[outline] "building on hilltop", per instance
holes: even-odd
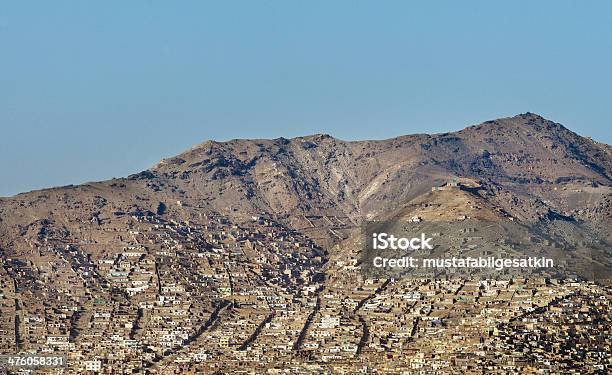
[[[446,184],[443,186],[436,186],[432,187],[432,191],[443,191],[456,190],[461,189],[461,185],[457,180],[457,178],[453,178],[449,180],[448,180]]]

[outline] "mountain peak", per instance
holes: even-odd
[[[328,134],[324,133],[317,133],[315,134],[299,137],[297,138],[300,139],[310,141],[315,141],[332,140],[336,140],[336,138]]]
[[[534,131],[539,132],[560,134],[560,132],[577,136],[576,134],[570,131],[562,125],[546,118],[538,114],[530,112],[525,112],[514,116],[490,120],[484,122],[479,124],[467,127],[465,131],[489,132],[494,130],[503,134],[512,129],[530,133]]]
[[[525,112],[525,113],[518,114],[512,117],[515,118],[527,119],[544,120],[548,120],[542,116],[536,113],[529,112]]]

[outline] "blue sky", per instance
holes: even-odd
[[[474,123],[530,111],[562,123],[580,134],[611,144],[612,94],[612,1],[482,1],[216,1],[90,1],[5,1],[0,12],[0,196],[46,187],[119,177],[138,171],[207,139],[270,138],[325,133],[344,139],[386,138],[409,133],[453,131]]]

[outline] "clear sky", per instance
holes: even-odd
[[[326,133],[344,139],[385,138],[417,132],[439,132],[457,130],[471,124],[530,111],[561,123],[582,135],[612,144],[612,2],[608,1],[312,1],[62,1],[6,1],[0,10],[0,197],[32,189],[119,177],[145,169],[164,157],[171,156],[207,139],[270,138]]]

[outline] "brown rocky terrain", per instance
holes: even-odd
[[[76,241],[97,241],[110,236],[88,229],[87,222],[95,229],[102,223],[120,222],[124,215],[149,212],[164,218],[199,221],[206,212],[220,213],[238,222],[261,213],[269,214],[292,229],[301,230],[323,243],[334,242],[344,229],[397,208],[418,197],[419,202],[437,196],[430,193],[432,186],[440,186],[453,177],[473,179],[481,185],[472,200],[465,198],[463,203],[497,215],[532,224],[561,218],[586,222],[598,228],[612,216],[612,147],[577,135],[559,124],[527,112],[514,117],[485,122],[454,133],[409,135],[387,140],[346,142],[323,134],[290,139],[258,140],[207,141],[175,157],[164,160],[149,170],[124,178],[24,193],[0,200],[0,245],[6,255],[14,253],[26,242],[31,243],[52,237],[60,237]],[[327,229],[314,231],[308,217],[321,218],[325,216],[336,217],[340,222],[316,225],[339,229],[334,237]],[[460,211],[456,207],[445,212],[454,214]]]

